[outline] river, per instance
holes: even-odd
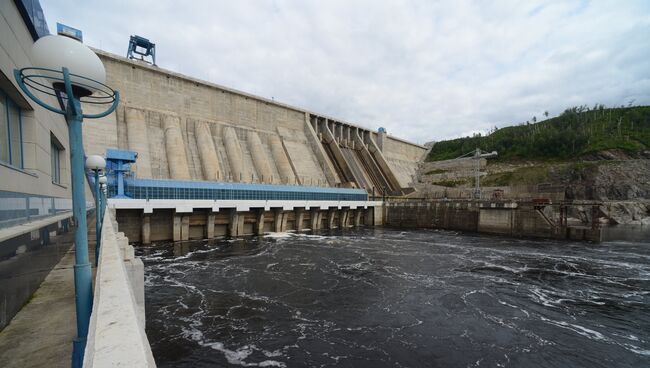
[[[405,231],[377,228],[307,235],[279,234],[258,238],[161,244],[138,250],[145,261],[147,332],[158,367],[329,367],[650,367],[650,243],[638,241],[609,241],[599,244],[506,238],[430,230]]]

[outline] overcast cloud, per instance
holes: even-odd
[[[135,34],[151,39],[157,46],[157,61],[161,67],[321,113],[372,129],[383,125],[391,134],[421,143],[466,135],[541,117],[547,109],[552,116],[573,105],[603,103],[607,105],[650,104],[650,1],[435,1],[262,1],[205,1],[125,0],[100,1],[40,0],[53,34],[57,21],[81,29],[87,44],[125,57],[130,35]]]

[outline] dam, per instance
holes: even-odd
[[[126,197],[109,199],[109,207],[116,209],[117,222],[131,241],[147,244],[154,241],[200,239],[227,235],[232,236],[262,234],[266,231],[295,231],[382,225],[381,201],[374,200],[385,196],[399,196],[413,191],[413,179],[419,162],[427,148],[389,135],[382,129],[372,131],[340,120],[220,86],[94,49],[106,67],[107,82],[121,92],[122,102],[114,114],[87,123],[84,129],[85,153],[105,155],[112,150],[135,154],[126,174]],[[211,183],[228,183],[230,190],[249,190],[248,195],[238,198],[217,195],[218,187]],[[267,191],[313,193],[310,200],[299,200],[301,196],[270,197],[261,195]],[[188,188],[184,192],[201,190],[205,193],[199,198],[192,194],[177,195],[162,189],[142,190],[143,188]],[[115,194],[115,177],[109,169],[109,198]],[[356,197],[353,202],[336,196],[352,192]]]

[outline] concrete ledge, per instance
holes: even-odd
[[[144,270],[141,260],[134,257],[133,249],[122,233],[116,233],[116,226],[111,211],[107,211],[103,223],[99,265],[98,265],[95,283],[94,301],[83,367],[156,367],[144,327]]]
[[[153,209],[173,209],[178,213],[191,213],[195,209],[210,209],[214,212],[218,212],[222,209],[235,209],[239,212],[250,211],[251,208],[263,208],[267,211],[273,208],[281,208],[287,211],[294,210],[295,208],[316,209],[326,210],[330,208],[334,208],[338,209],[345,208],[355,209],[360,208],[366,209],[369,207],[381,207],[382,201],[319,201],[289,200],[191,200],[169,199],[119,199],[113,198],[108,200],[108,206],[113,209],[143,209],[144,213],[153,213]]]

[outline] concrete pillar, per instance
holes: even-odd
[[[283,213],[281,209],[275,209],[274,212],[274,232],[281,232],[282,225],[282,221]]]
[[[346,210],[344,209],[340,211],[339,216],[339,227],[344,229],[348,227],[348,214],[349,210]]]
[[[164,117],[165,145],[170,176],[172,179],[181,180],[190,180],[192,179],[190,174],[186,155],[185,146],[180,128],[180,117],[166,115]]]
[[[256,217],[256,223],[254,227],[254,231],[255,235],[263,235],[264,233],[264,215],[265,211],[264,208],[262,208],[257,210]]]
[[[279,182],[282,183],[295,183],[295,175],[285,151],[278,135],[273,134],[269,136],[269,143],[271,150],[272,156],[279,174],[280,175]]]
[[[377,140],[376,145],[379,149],[379,150],[383,152],[387,133],[385,132],[378,132],[377,135]]]
[[[295,211],[295,223],[296,232],[298,232],[302,231],[303,227],[304,217],[304,209],[300,208],[296,208]]]
[[[186,241],[184,240],[189,240],[189,226],[190,214],[183,214],[181,218],[181,240]]]
[[[128,144],[129,149],[138,153],[138,158],[136,163],[131,167],[136,173],[137,177],[142,178],[152,178],[149,146],[147,130],[147,125],[145,117],[145,111],[139,109],[127,108],[125,112]]]
[[[237,228],[237,232],[239,236],[244,235],[244,227],[245,221],[245,217],[243,214],[238,216]]]
[[[220,180],[220,171],[219,162],[212,135],[210,128],[207,122],[197,122],[195,125],[195,133],[202,169],[204,179],[210,181]]]
[[[357,209],[354,214],[354,227],[359,227],[361,224],[361,216],[363,209]]]
[[[260,182],[268,183],[272,183],[271,179],[272,173],[270,165],[268,156],[256,131],[249,131],[247,135],[248,144],[251,155],[252,161],[259,178]]]
[[[327,215],[327,228],[329,229],[333,229],[334,227],[334,223],[336,210],[334,209],[329,209]]]
[[[320,219],[320,211],[318,210],[312,210],[310,211],[311,217],[311,227],[312,231],[315,231],[320,230],[321,226]]]
[[[245,181],[250,180],[250,175],[244,166],[242,149],[238,137],[233,127],[223,127],[223,139],[225,146],[232,177],[234,181]]]
[[[349,147],[353,148],[352,143],[351,136],[352,138],[351,132],[351,128],[348,126],[346,126],[346,145]]]
[[[214,233],[215,223],[215,214],[211,212],[207,214],[206,219],[206,237],[207,239],[211,239],[215,237]]]
[[[239,235],[239,217],[240,217],[236,209],[237,208],[235,208],[228,210],[230,211],[229,216],[228,231],[228,235],[232,237],[235,237]]]
[[[181,239],[181,214],[177,214],[175,213],[173,217],[173,241],[180,241]]]
[[[151,215],[147,213],[144,213],[142,217],[142,232],[141,237],[143,245],[144,244],[149,244],[151,243],[150,236],[150,223]]]
[[[285,213],[283,213],[281,223],[281,227],[280,231],[283,232],[285,232],[287,229],[288,215]]]

